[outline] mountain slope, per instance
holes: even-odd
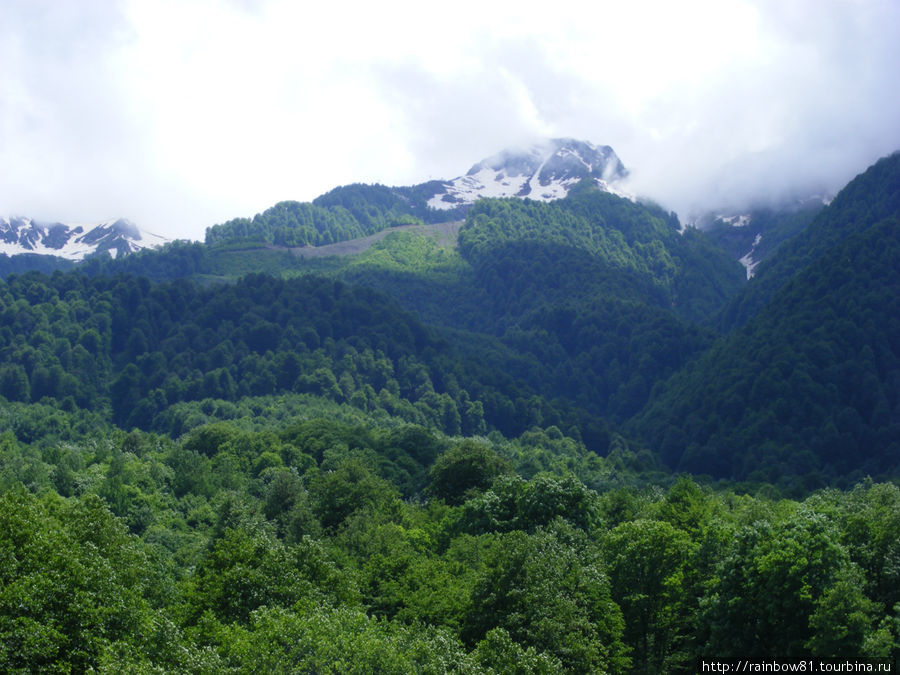
[[[714,243],[725,250],[745,267],[748,279],[755,276],[758,265],[774,253],[780,245],[800,233],[823,208],[822,200],[811,199],[803,202],[783,207],[753,209],[743,214],[729,216],[714,215],[695,224],[706,233]]]
[[[900,468],[900,264],[900,192],[896,187],[900,154],[881,161],[848,185],[802,237],[806,250],[793,243],[772,259],[770,282],[751,300],[758,303],[767,293],[774,293],[768,303],[740,329],[721,339],[710,351],[659,389],[645,410],[629,426],[660,451],[665,461],[681,470],[774,481],[785,475],[815,474],[833,477],[863,472],[894,475]],[[795,264],[807,263],[773,292],[771,284],[781,280],[789,261]]]
[[[653,386],[711,343],[711,335],[690,320],[710,316],[741,286],[743,275],[740,266],[722,253],[706,251],[704,233],[693,230],[680,235],[677,220],[660,209],[588,188],[551,203],[512,199],[482,199],[473,206],[460,232],[458,252],[416,229],[395,232],[355,259],[331,262],[328,267],[310,260],[308,270],[335,275],[351,283],[385,290],[432,325],[442,326],[449,341],[462,347],[474,369],[481,371],[499,360],[505,370],[543,396],[568,400],[591,414],[623,420],[641,408]]]
[[[617,192],[619,182],[628,174],[612,148],[570,139],[556,139],[524,151],[505,151],[474,165],[466,175],[447,182],[434,181],[407,187],[355,184],[336,188],[308,203],[289,201],[279,203],[252,218],[238,218],[207,228],[206,244],[219,244],[238,241],[254,241],[283,246],[320,246],[370,235],[396,225],[419,223],[437,223],[459,220],[478,199],[486,197],[517,197],[549,202],[562,198],[585,179],[603,190]]]
[[[654,205],[635,202],[597,189],[590,181],[581,181],[568,197],[550,202],[515,199],[482,199],[473,205],[459,232],[459,249],[436,231],[450,235],[457,227],[395,227],[375,245],[367,238],[349,240],[372,245],[358,255],[325,258],[310,255],[333,247],[280,248],[232,239],[206,246],[170,247],[158,253],[90,264],[90,273],[120,271],[163,279],[180,264],[187,273],[234,277],[253,269],[279,275],[323,275],[387,292],[429,324],[440,327],[449,341],[459,347],[473,372],[489,373],[499,361],[512,379],[482,382],[494,391],[526,387],[532,394],[562,400],[588,413],[626,419],[643,406],[652,387],[711,343],[711,333],[692,324],[710,319],[745,281],[741,266],[711,246],[705,234],[691,228],[682,233],[676,217]],[[340,209],[358,224],[366,215],[377,228],[379,216],[398,208],[401,202],[381,188],[364,187],[335,191],[311,210]],[[533,418],[522,410],[503,413],[480,388],[472,394],[485,400],[486,412],[505,433],[520,433],[522,420]],[[365,194],[376,197],[372,213],[366,210]],[[554,412],[538,415],[548,420]]]
[[[825,209],[821,210],[807,227],[756,268],[754,280],[733,301],[723,314],[723,326],[727,328],[741,325],[761,310],[796,273],[815,263],[827,250],[847,237],[868,227],[900,211],[900,152],[878,161],[846,186]]]
[[[633,274],[654,289],[652,303],[671,309],[683,319],[699,321],[709,318],[726,299],[738,291],[743,283],[739,265],[708,245],[705,235],[696,231],[681,235],[677,217],[652,204],[638,203],[586,186],[564,199],[550,203],[510,200],[482,200],[475,205],[460,232],[460,252],[474,264],[496,256],[496,248],[511,242],[527,242],[568,246],[586,252],[622,275]],[[556,287],[573,290],[563,276]],[[553,292],[553,286],[547,285],[544,292]],[[560,260],[561,271],[565,269],[565,262]]]
[[[202,288],[189,282],[154,284],[142,278],[30,273],[0,284],[0,315],[4,316],[0,339],[0,397],[26,403],[50,402],[98,412],[122,428],[152,428],[178,435],[183,431],[177,410],[182,403],[210,398],[233,402],[242,397],[290,393],[319,395],[369,410],[389,408],[392,414],[417,422],[442,425],[440,415],[445,415],[449,433],[474,432],[484,427],[483,408],[475,405],[463,388],[472,378],[460,370],[448,348],[426,326],[381,293],[320,278],[282,280],[251,274],[238,282]],[[453,380],[452,396],[441,383]]]

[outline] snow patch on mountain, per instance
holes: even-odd
[[[550,202],[565,197],[573,186],[587,178],[592,179],[600,189],[633,199],[620,185],[628,173],[610,146],[599,146],[572,139],[555,139],[522,151],[504,151],[475,164],[465,175],[444,183],[439,191],[427,201],[429,207],[445,210],[472,203],[482,197],[518,197]]]
[[[140,230],[134,223],[124,219],[117,219],[88,224],[43,223],[26,217],[0,217],[0,253],[9,256],[24,254],[50,255],[76,262],[96,253],[103,252],[115,257],[148,248],[156,248],[170,241],[158,235]]]
[[[753,255],[762,238],[762,234],[757,234],[753,242],[753,246],[749,252],[739,259],[739,262],[745,267],[748,280],[754,276],[756,267],[760,261],[753,261]]]
[[[750,224],[752,218],[750,214],[737,215],[731,216],[725,216],[721,214],[717,216],[718,219],[735,227],[745,227]]]

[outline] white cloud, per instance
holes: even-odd
[[[439,5],[417,2],[301,4],[287,0],[131,0],[65,3],[12,0],[1,9],[0,36],[5,51],[0,76],[0,210],[51,219],[90,220],[122,215],[169,235],[201,237],[206,225],[259,211],[282,199],[308,200],[336,185],[357,181],[402,184],[457,176],[483,156],[545,136],[572,136],[613,146],[633,173],[636,185],[682,213],[712,200],[741,202],[761,192],[838,186],[879,156],[900,147],[900,102],[894,70],[900,59],[900,5],[890,0],[754,0],[634,1],[555,5],[545,2],[461,2]]]

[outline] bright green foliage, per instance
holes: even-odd
[[[675,238],[674,228],[666,237],[666,229],[671,227],[667,215],[661,212],[653,213],[643,207],[604,193],[590,192],[568,200],[546,204],[530,201],[508,200],[479,200],[474,207],[460,236],[460,250],[465,258],[483,257],[494,247],[500,247],[511,241],[534,241],[559,243],[596,254],[622,268],[630,268],[644,272],[657,271],[661,282],[670,281],[675,267],[665,248],[649,244],[656,237]]]
[[[534,674],[549,675],[563,671],[563,665],[559,660],[544,652],[537,652],[533,646],[524,649],[510,638],[508,633],[502,628],[496,628],[489,631],[483,640],[479,642],[473,654],[479,663],[488,670],[492,670],[498,673],[508,673],[516,675],[529,675]]]
[[[359,563],[359,578],[363,601],[373,615],[402,621],[412,624],[423,621],[429,624],[446,626],[458,632],[466,608],[474,572],[451,556],[443,557],[434,555],[434,542],[431,535],[424,529],[399,522],[407,519],[394,517],[389,521],[381,514],[375,518],[356,517],[337,538]]]
[[[296,542],[306,535],[317,537],[321,535],[321,525],[313,511],[312,500],[296,467],[288,467],[266,472],[262,477],[265,483],[263,513],[268,520],[276,524],[278,536],[289,542]]]
[[[477,266],[488,258],[497,258],[512,244],[532,244],[552,250],[556,248],[587,254],[594,262],[647,285],[644,291],[668,295],[669,303],[685,316],[696,319],[706,316],[740,286],[740,268],[731,265],[694,233],[685,239],[678,232],[677,218],[654,206],[634,203],[600,191],[587,191],[550,204],[516,200],[479,200],[470,213],[460,235],[460,252]]]
[[[870,597],[889,609],[900,603],[900,530],[900,490],[896,484],[874,484],[869,480],[856,486],[848,498],[842,501],[841,515],[843,535],[842,539],[852,559],[865,573],[866,589]]]
[[[515,530],[534,532],[537,528],[549,526],[555,519],[560,518],[586,531],[592,531],[600,525],[599,498],[595,492],[588,489],[572,474],[559,477],[549,474],[539,474],[527,482],[516,476],[500,476],[494,483],[490,490],[465,502],[460,527],[469,533],[504,532]]]
[[[399,190],[380,186],[352,185],[334,189],[311,203],[281,202],[250,219],[239,218],[206,229],[206,241],[207,245],[262,242],[279,246],[317,246],[339,242],[375,233],[395,225],[419,222],[419,217],[430,215],[424,205],[417,208]]]
[[[52,493],[40,498],[15,489],[0,496],[0,667],[5,671],[84,671],[97,665],[102,654],[117,642],[138,642],[150,626],[152,614],[143,594],[150,579],[149,562],[139,541],[128,535],[123,525],[114,518],[99,499],[93,496],[66,502]]]
[[[689,477],[681,476],[669,490],[659,508],[658,513],[659,518],[686,532],[696,534],[713,515],[714,503],[708,494]]]
[[[302,602],[291,611],[275,608],[263,608],[253,613],[249,626],[228,626],[208,620],[202,628],[203,639],[217,646],[227,667],[243,673],[270,672],[326,672],[356,674],[381,673],[401,675],[414,672],[439,673],[489,673],[494,671],[483,667],[467,654],[460,642],[445,630],[404,625],[371,618],[358,609],[336,608]]]
[[[354,184],[338,187],[316,198],[313,202],[315,206],[329,208],[342,207],[352,214],[363,227],[372,228],[381,221],[414,217],[429,222],[440,222],[450,216],[455,216],[457,212],[453,210],[437,211],[428,207],[426,202],[434,193],[440,182],[433,182],[410,187],[388,187],[381,185]]]
[[[550,529],[527,535],[519,531],[494,536],[487,552],[486,566],[474,587],[464,633],[470,642],[480,641],[492,628],[503,628],[512,639],[558,658],[565,668],[577,672],[618,672],[627,667],[629,661],[622,637],[624,625],[621,612],[610,596],[610,585],[596,554],[579,542],[571,540],[566,530]]]
[[[311,592],[310,584],[298,573],[290,552],[279,542],[262,534],[229,528],[216,540],[211,543],[211,548],[201,561],[188,593],[191,610],[195,613],[210,612],[223,622],[246,621],[253,610],[261,606],[290,606]]]
[[[862,588],[863,577],[852,569],[847,569],[846,578],[839,579],[825,591],[816,603],[816,609],[808,621],[813,634],[805,646],[817,657],[834,659],[849,658],[857,654],[863,654],[867,656],[881,656],[877,654],[867,653],[869,646],[866,642],[874,631],[874,623],[878,613],[878,606],[864,595]]]
[[[892,598],[896,486],[863,483],[850,493],[818,492],[802,504],[711,490],[683,477],[668,489],[627,487],[640,479],[624,469],[623,458],[600,459],[555,429],[530,432],[524,439],[453,440],[422,427],[324,419],[291,422],[260,416],[251,427],[239,419],[198,428],[177,442],[139,432],[115,432],[42,449],[3,438],[4,469],[30,475],[40,498],[12,486],[1,497],[3,574],[0,615],[6,667],[154,671],[285,669],[291,663],[355,673],[366,669],[486,672],[683,672],[703,656],[782,652],[805,657],[842,655],[897,656],[896,613],[884,603]],[[398,488],[455,454],[482,457],[481,476],[502,465],[502,472],[458,507],[423,495],[424,480],[411,500],[401,501]],[[569,465],[606,488],[599,495],[559,467]],[[561,465],[534,473],[533,467],[552,466],[545,454],[553,449]],[[75,496],[65,501],[53,493],[57,484]],[[509,473],[511,465],[531,472],[529,479]]]
[[[689,664],[690,616],[696,609],[689,594],[685,577],[696,548],[686,534],[665,522],[646,520],[625,522],[610,531],[602,541],[603,554],[608,566],[612,598],[621,608],[625,622],[624,641],[631,649],[634,672],[651,673],[671,672]]]
[[[422,404],[407,413],[410,421],[439,424],[448,433],[476,434],[495,427],[507,435],[517,435],[535,425],[581,426],[580,437],[599,453],[606,450],[595,414],[605,414],[622,421],[644,405],[651,388],[708,343],[709,336],[682,321],[708,318],[742,283],[740,265],[725,259],[697,232],[679,235],[674,217],[655,207],[584,189],[578,194],[554,204],[508,200],[483,200],[473,208],[460,235],[460,252],[448,246],[459,226],[442,222],[431,236],[415,229],[395,232],[361,254],[343,259],[299,260],[245,241],[241,250],[224,250],[219,242],[198,263],[205,274],[235,276],[257,270],[280,274],[324,274],[386,291],[429,322],[466,332],[452,335],[460,368],[453,373],[462,392],[437,392],[438,398],[415,399]],[[349,186],[335,190],[312,204],[282,204],[270,209],[273,226],[300,237],[306,212],[348,215],[365,228],[382,229],[387,214],[417,208],[415,199],[383,186]],[[322,363],[304,372],[302,379],[253,377],[248,391],[242,391],[202,367],[203,387],[210,398],[265,394],[288,388],[340,398],[361,407],[373,407],[373,397],[365,393],[358,374],[348,374],[354,387],[336,386],[344,372]],[[123,260],[122,269],[159,278],[163,266],[143,259]],[[266,329],[279,322],[267,317],[247,344],[267,345]],[[308,347],[325,343],[317,324],[306,342]],[[132,418],[135,423],[160,413],[148,405]],[[248,379],[228,366],[230,380],[237,385]],[[396,404],[379,398],[378,403],[396,415]],[[125,394],[137,395],[127,379],[120,383]],[[249,231],[257,227],[248,221],[233,221]],[[131,347],[140,349],[143,343],[137,334]],[[383,387],[370,383],[378,396]],[[187,274],[197,274],[193,262]],[[170,400],[172,389],[162,389]]]
[[[207,229],[206,240],[207,245],[223,242],[262,242],[283,246],[299,246],[328,244],[365,235],[365,233],[356,219],[344,209],[322,209],[309,203],[291,202],[281,202],[250,219],[238,218]]]
[[[212,541],[186,591],[187,622],[196,623],[205,612],[213,615],[220,621],[246,623],[254,609],[264,606],[289,608],[304,598],[325,596],[338,601],[347,601],[356,597],[356,591],[337,571],[321,546],[307,537],[293,545],[286,545],[263,531],[250,529],[246,527],[227,528]]]
[[[188,283],[153,285],[146,280],[33,275],[12,279],[4,290],[9,296],[9,306],[3,313],[20,336],[16,339],[0,337],[0,389],[11,398],[29,402],[45,399],[70,412],[80,408],[107,414],[107,420],[124,428],[156,429],[177,436],[197,425],[178,412],[184,402],[233,401],[246,397],[291,393],[318,395],[369,412],[379,409],[417,423],[432,425],[452,433],[485,429],[485,408],[462,386],[479,386],[434,334],[383,296],[322,279],[277,280],[260,276],[249,277],[235,285],[203,289]]]
[[[342,461],[329,471],[318,474],[311,479],[309,488],[313,510],[324,528],[334,530],[344,523],[350,516],[360,510],[376,510],[388,507],[398,496],[392,486],[372,473],[370,469],[361,461],[355,458],[349,458]]]

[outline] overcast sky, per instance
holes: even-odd
[[[125,216],[143,228],[170,237],[201,238],[207,226],[239,216],[250,216],[284,199],[309,200],[337,185],[358,182],[404,185],[461,175],[475,162],[500,150],[550,137],[568,136],[612,146],[633,175],[633,188],[686,216],[692,209],[742,203],[763,195],[837,189],[879,157],[900,148],[900,3],[896,0],[595,0],[591,2],[358,2],[304,3],[287,0],[3,0],[0,13],[0,213],[80,223]]]

